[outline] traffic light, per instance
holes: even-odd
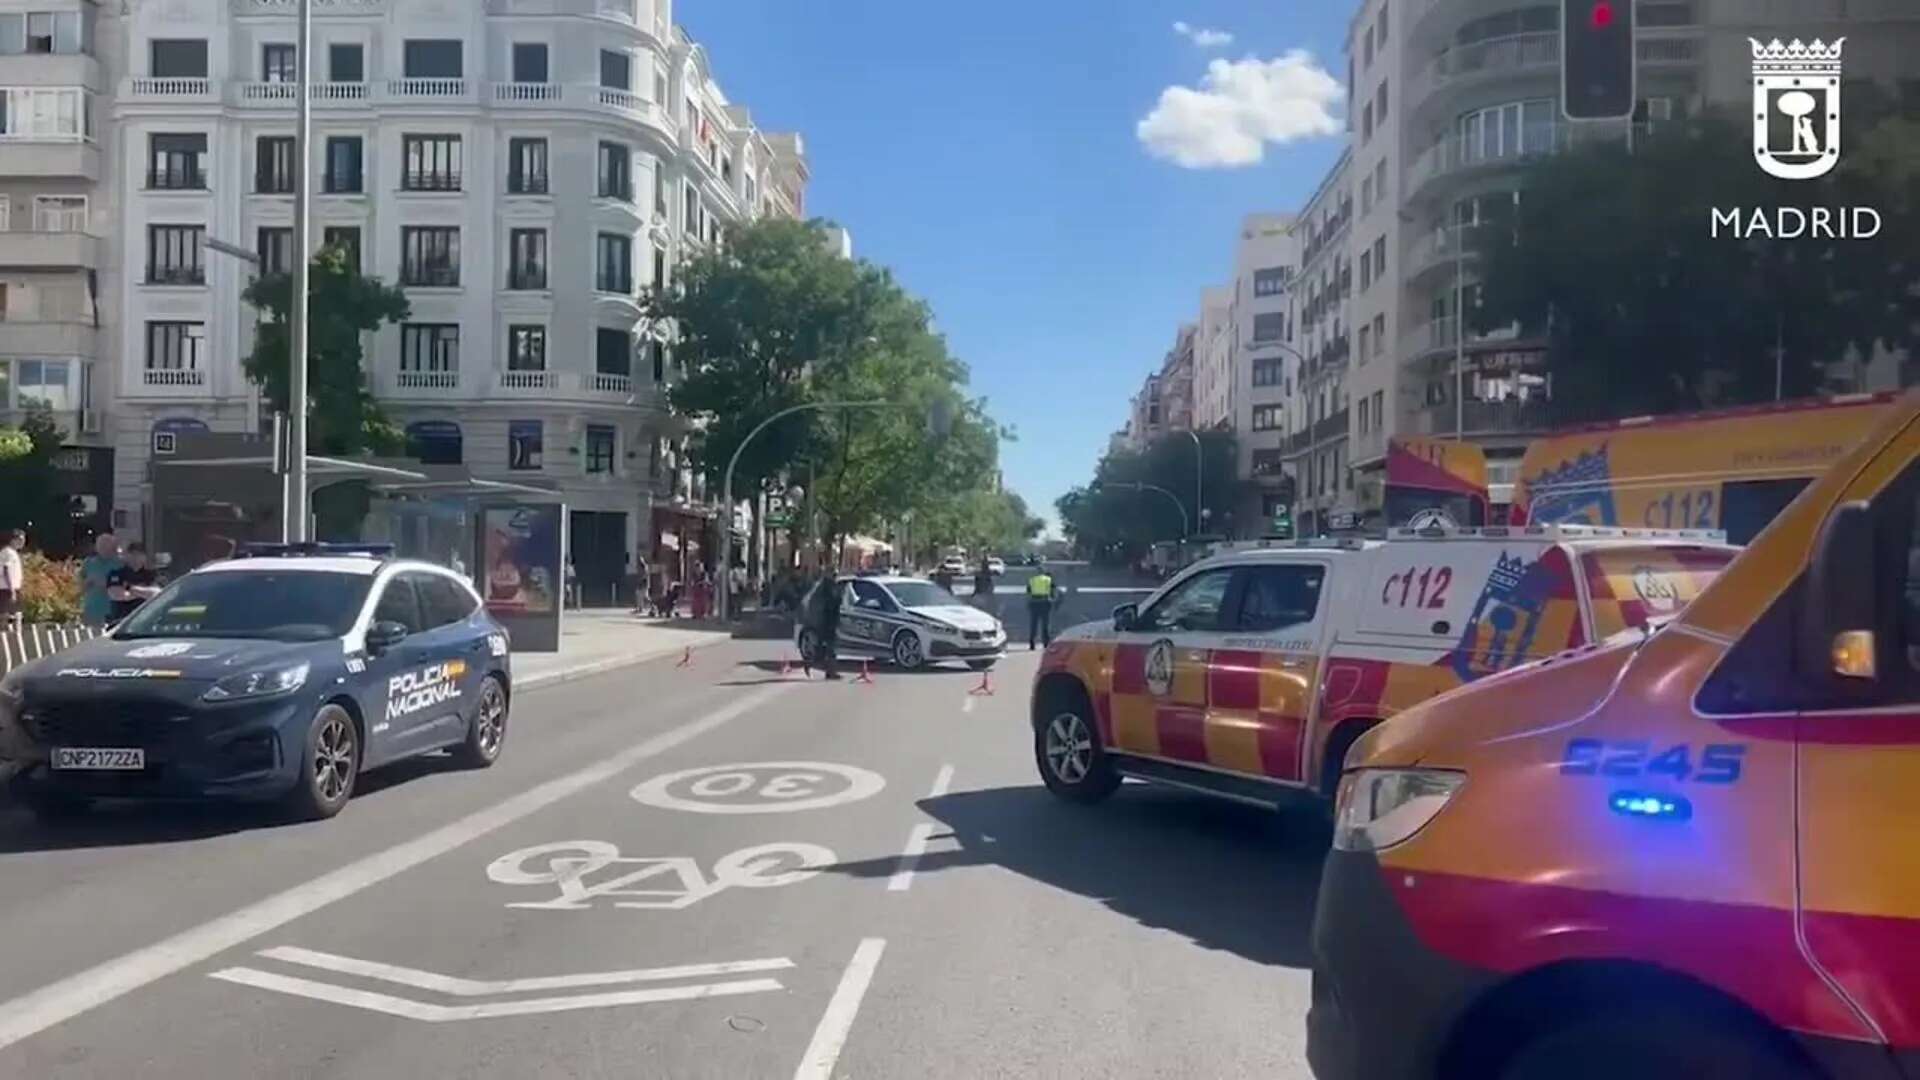
[[[1635,25],[1634,0],[1562,0],[1562,109],[1570,121],[1624,119],[1632,115],[1636,100]]]

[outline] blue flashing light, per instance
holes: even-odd
[[[1692,808],[1689,801],[1679,796],[1629,792],[1615,792],[1610,799],[1610,806],[1615,812],[1626,816],[1657,820],[1685,821],[1691,817]]]

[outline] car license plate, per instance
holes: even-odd
[[[61,747],[54,749],[52,763],[54,770],[65,770],[135,771],[145,769],[144,750],[136,748],[79,748]]]

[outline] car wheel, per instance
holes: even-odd
[[[1737,1025],[1694,1014],[1690,1019],[1633,1010],[1624,1015],[1576,1021],[1550,1030],[1520,1047],[1498,1073],[1501,1080],[1612,1080],[1619,1077],[1682,1077],[1703,1080],[1785,1080],[1811,1075],[1783,1046],[1772,1045],[1767,1032],[1756,1025]]]
[[[466,738],[454,751],[455,762],[466,768],[487,768],[499,758],[507,734],[508,716],[507,696],[501,680],[495,675],[489,674],[483,679],[475,714]]]
[[[327,704],[319,710],[309,727],[300,775],[288,799],[288,811],[299,820],[317,820],[331,818],[343,808],[351,796],[356,783],[362,756],[358,730],[350,714],[338,704]]]
[[[914,670],[923,666],[926,661],[924,649],[917,634],[907,630],[903,630],[896,634],[892,644],[891,654],[895,665],[904,670]]]
[[[986,671],[992,669],[998,661],[995,659],[982,659],[980,660],[969,660],[967,663],[969,668],[975,671]]]
[[[1095,803],[1108,797],[1120,784],[1121,778],[1106,757],[1094,725],[1083,708],[1055,707],[1035,731],[1035,752],[1037,764],[1046,787],[1057,796],[1077,803]]]

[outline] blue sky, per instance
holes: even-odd
[[[891,267],[908,289],[929,301],[954,351],[970,365],[972,386],[1018,437],[1001,448],[1005,481],[1051,520],[1053,499],[1089,475],[1141,378],[1158,364],[1180,321],[1194,317],[1202,287],[1227,280],[1239,219],[1248,211],[1297,209],[1338,153],[1339,139],[1324,133],[1345,110],[1297,48],[1345,82],[1341,43],[1353,6],[1340,0],[1029,0],[944,4],[913,0],[678,0],[674,17],[708,48],[720,85],[766,129],[802,131],[811,161],[810,211],[850,227],[857,255]],[[1162,156],[1152,154],[1136,130],[1172,86],[1200,91],[1173,94],[1149,128]],[[1214,59],[1229,65],[1208,80]]]

